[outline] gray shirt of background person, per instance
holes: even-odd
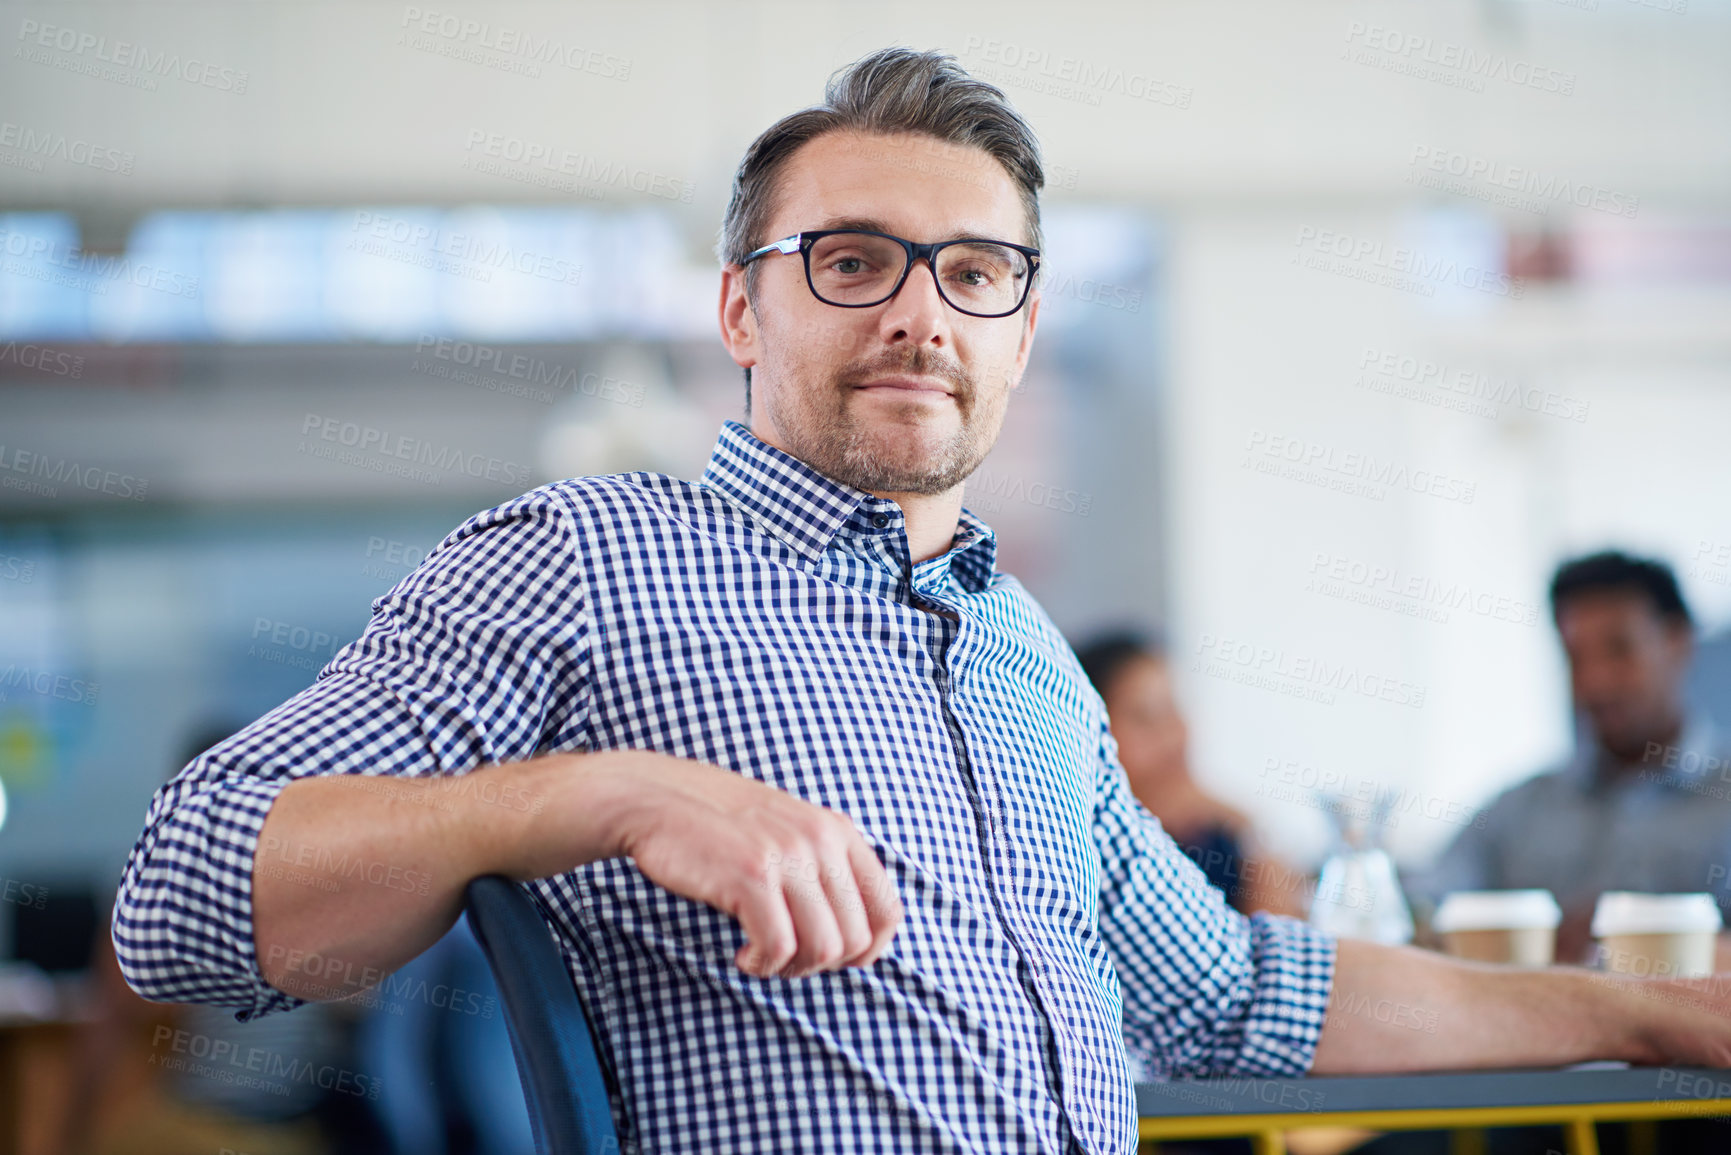
[[[1562,766],[1539,774],[1505,791],[1485,808],[1482,822],[1466,826],[1431,869],[1412,878],[1413,895],[1435,902],[1452,891],[1539,888],[1550,889],[1565,910],[1589,907],[1606,890],[1626,890],[1657,893],[1712,892],[1731,925],[1731,747],[1704,712],[1688,714],[1681,739],[1676,745],[1649,743],[1639,762],[1625,768],[1589,736]]]

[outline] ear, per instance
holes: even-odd
[[[1025,305],[1026,317],[1024,330],[1017,349],[1016,364],[1018,379],[1026,367],[1037,326],[1037,316],[1041,302],[1040,290],[1037,283],[1031,293],[1030,298]]]
[[[721,279],[718,316],[722,340],[733,360],[744,369],[757,365],[759,355],[758,330],[755,316],[746,293],[746,276],[744,268],[736,264],[730,264],[723,267]]]
[[[1013,363],[1013,367],[1010,371],[1018,389],[1025,373],[1037,325],[1037,316],[1041,301],[1039,289],[1037,283],[1023,309],[1024,318],[1022,331]]]

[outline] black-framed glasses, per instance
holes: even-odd
[[[837,307],[862,308],[883,304],[900,291],[915,260],[926,259],[941,298],[958,312],[977,317],[1002,317],[1018,312],[1028,297],[1038,269],[1040,250],[1007,242],[969,238],[922,244],[888,234],[860,229],[803,231],[758,249],[745,257],[742,266],[773,252],[802,255],[808,287],[818,300]]]

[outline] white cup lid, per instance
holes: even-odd
[[[1603,893],[1598,900],[1591,928],[1592,935],[1598,939],[1609,935],[1717,932],[1722,926],[1722,917],[1714,897],[1708,893],[1653,894],[1619,891]]]
[[[1553,929],[1560,924],[1562,913],[1551,892],[1544,889],[1522,889],[1518,890],[1453,892],[1445,897],[1432,920],[1432,928],[1439,933],[1479,930],[1524,929]]]

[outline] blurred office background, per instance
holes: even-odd
[[[1175,654],[1198,774],[1306,867],[1323,855],[1329,827],[1302,787],[1380,788],[1417,800],[1386,831],[1400,861],[1422,863],[1488,796],[1568,751],[1573,720],[1544,588],[1559,559],[1612,544],[1670,560],[1702,625],[1701,702],[1731,724],[1721,636],[1731,614],[1731,5],[1703,0],[1482,0],[1439,3],[688,3],[601,4],[3,3],[0,91],[0,773],[8,800],[0,853],[14,929],[51,909],[96,924],[152,796],[196,733],[247,722],[306,686],[382,594],[467,515],[558,477],[640,468],[695,477],[723,419],[741,416],[741,378],[717,337],[715,236],[741,151],[773,119],[817,100],[829,72],[886,43],[941,48],[1004,89],[1040,132],[1047,160],[1045,301],[1033,364],[968,501],[999,531],[1001,557],[1076,639],[1123,622],[1163,628]]]

